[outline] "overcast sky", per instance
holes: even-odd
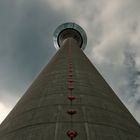
[[[38,74],[56,52],[55,48],[53,46],[52,36],[55,29],[61,24],[65,22],[75,22],[84,28],[87,33],[88,39],[88,43],[85,52],[89,58],[106,80],[126,106],[136,119],[140,123],[140,0],[58,0],[0,0],[0,122],[3,120],[19,99],[25,92]]]

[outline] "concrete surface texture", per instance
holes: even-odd
[[[79,47],[74,39],[70,38],[65,41],[63,45],[49,63],[39,75],[27,91],[14,108],[3,122],[0,127],[0,140],[72,140],[70,139],[77,140],[140,140],[140,126],[126,108],[100,74],[85,55]]]

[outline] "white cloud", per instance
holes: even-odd
[[[0,101],[0,124],[2,122],[5,117],[6,117],[9,112],[10,112],[11,108],[6,106],[2,103]]]
[[[1,89],[0,92],[0,123],[1,123],[12,109],[15,104],[16,104],[19,99],[20,98],[15,95],[14,97],[14,94],[12,92],[4,90]]]

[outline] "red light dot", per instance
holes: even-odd
[[[72,115],[76,114],[76,110],[74,109],[70,109],[66,112],[71,115]]]
[[[67,134],[71,139],[77,136],[77,132],[73,130],[71,130],[67,132]]]
[[[76,99],[76,97],[74,96],[68,96],[68,99],[71,100],[71,101]]]

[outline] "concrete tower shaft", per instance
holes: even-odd
[[[68,37],[62,44],[62,45],[56,54],[40,74],[14,108],[3,122],[0,127],[0,140],[72,140],[70,139],[77,140],[140,140],[140,126],[119,99],[110,87],[102,77],[83,52],[78,43],[74,38]]]

